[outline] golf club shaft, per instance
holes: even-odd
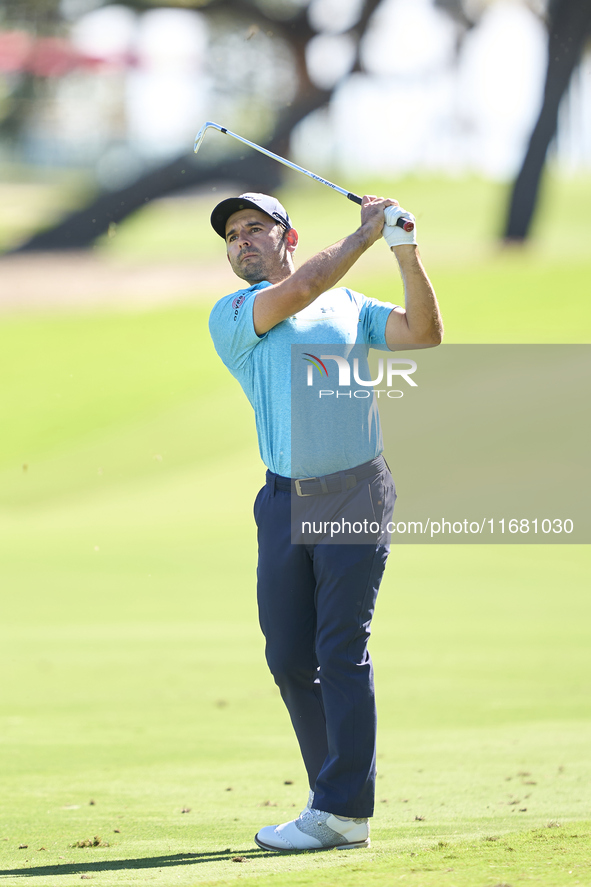
[[[194,148],[194,153],[198,152],[207,129],[213,128],[233,138],[291,169],[301,173],[331,188],[357,204],[362,205],[362,197],[350,192],[306,169],[240,136],[213,122],[208,121],[200,129],[195,139]],[[406,231],[413,231],[414,223],[408,219],[400,218],[396,222],[397,226],[402,228]]]

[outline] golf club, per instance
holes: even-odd
[[[361,197],[338,186],[310,171],[228,130],[215,122],[208,121],[203,124],[195,139],[194,148],[194,153],[197,153],[202,143],[207,128],[213,128],[235,139],[284,165],[291,169],[301,173],[331,188],[361,206],[362,201]],[[414,230],[414,222],[408,218],[398,217],[394,224],[407,232]],[[388,206],[385,211],[386,223],[390,224],[388,217]]]

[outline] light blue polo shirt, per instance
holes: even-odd
[[[226,296],[216,303],[210,315],[209,328],[218,355],[240,384],[254,409],[261,459],[271,471],[286,477],[313,477],[348,469],[377,457],[383,449],[377,406],[373,393],[364,399],[350,397],[340,398],[338,404],[338,434],[326,428],[327,411],[319,412],[322,406],[317,396],[305,409],[297,402],[293,410],[292,383],[292,346],[308,347],[313,356],[324,351],[314,345],[365,346],[354,353],[364,353],[363,379],[369,379],[366,357],[369,347],[388,350],[385,339],[386,321],[394,305],[377,301],[344,287],[335,288],[321,295],[302,311],[278,324],[261,337],[256,334],[253,321],[253,307],[257,292],[272,284],[264,281],[251,287]],[[305,440],[305,445],[292,448],[292,419],[301,415],[305,425],[298,429],[298,440]],[[308,364],[301,363],[302,380]],[[313,391],[304,387],[301,393],[312,395]]]

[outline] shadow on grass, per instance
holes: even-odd
[[[4,877],[40,877],[111,871],[130,869],[144,869],[170,867],[218,861],[231,860],[235,857],[239,857],[247,859],[261,857],[265,851],[249,849],[245,851],[231,851],[227,850],[198,853],[183,853],[165,856],[94,862],[67,863],[6,870],[0,870],[0,879]]]

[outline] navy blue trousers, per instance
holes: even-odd
[[[375,603],[389,551],[388,545],[362,544],[339,544],[295,545],[291,543],[291,492],[276,489],[276,475],[267,471],[267,483],[258,494],[254,509],[258,530],[259,553],[257,587],[260,624],[266,640],[266,660],[288,710],[298,740],[317,809],[348,817],[368,817],[373,814],[375,790],[376,716],[372,660],[367,649]],[[396,493],[387,467],[381,476],[389,521]]]

